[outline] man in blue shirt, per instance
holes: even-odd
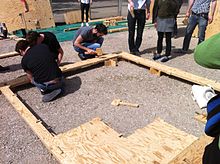
[[[189,6],[186,13],[186,17],[189,17],[189,22],[187,26],[183,43],[183,46],[179,53],[185,53],[188,51],[190,43],[191,38],[196,25],[198,25],[199,33],[199,37],[198,44],[199,44],[205,40],[205,32],[208,24],[212,23],[216,7],[217,1],[218,0],[189,0]],[[210,8],[210,3],[211,5],[211,11],[209,14]],[[190,17],[190,13],[191,11],[191,15]]]

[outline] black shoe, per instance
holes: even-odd
[[[86,60],[85,55],[84,57],[84,53],[79,53],[78,55],[81,60]]]
[[[166,62],[172,57],[170,56],[163,56],[160,61],[162,62]]]
[[[161,58],[162,56],[159,54],[154,54],[153,59],[153,60],[157,60]]]
[[[4,67],[0,65],[0,71],[6,71],[10,69],[7,65],[7,67]]]
[[[187,51],[182,49],[178,49],[173,52],[175,53],[186,54],[187,52]]]
[[[44,95],[42,99],[43,102],[48,102],[54,100],[57,96],[61,94],[62,90],[60,89],[55,89],[57,90],[53,90],[53,91],[49,93]]]

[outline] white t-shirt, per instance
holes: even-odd
[[[134,9],[137,9],[135,10],[140,9],[146,9],[146,4],[147,0],[133,0],[134,5]],[[130,12],[130,3],[128,3],[128,9]]]
[[[81,3],[88,4],[90,3],[90,0],[81,0]]]

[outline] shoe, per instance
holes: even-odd
[[[43,102],[48,102],[54,100],[57,96],[61,94],[62,90],[60,89],[55,89],[57,90],[53,90],[53,91],[49,93],[44,95],[42,99]]]
[[[163,56],[160,61],[162,62],[166,62],[172,57],[170,56]]]
[[[8,67],[4,67],[0,65],[0,71],[6,71],[11,69],[7,66]]]
[[[86,60],[85,55],[84,57],[84,53],[79,53],[78,55],[81,60]]]
[[[153,60],[157,60],[161,58],[162,56],[159,54],[154,54],[153,59]]]
[[[86,26],[89,26],[88,22],[87,24],[86,22]]]
[[[81,27],[85,26],[84,25],[84,23],[81,23]]]
[[[178,50],[174,51],[175,53],[186,54],[188,52],[186,50],[180,49],[176,49]]]

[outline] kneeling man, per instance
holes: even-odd
[[[16,52],[20,53],[21,56],[23,56],[21,62],[22,67],[27,74],[27,76],[31,83],[35,85],[40,90],[43,95],[42,101],[45,102],[51,101],[55,99],[56,97],[64,92],[64,83],[62,79],[62,72],[59,67],[56,61],[58,55],[52,52],[51,52],[48,46],[44,44],[39,44],[34,46],[30,48],[29,44],[26,40],[22,40],[17,42],[15,50]]]

